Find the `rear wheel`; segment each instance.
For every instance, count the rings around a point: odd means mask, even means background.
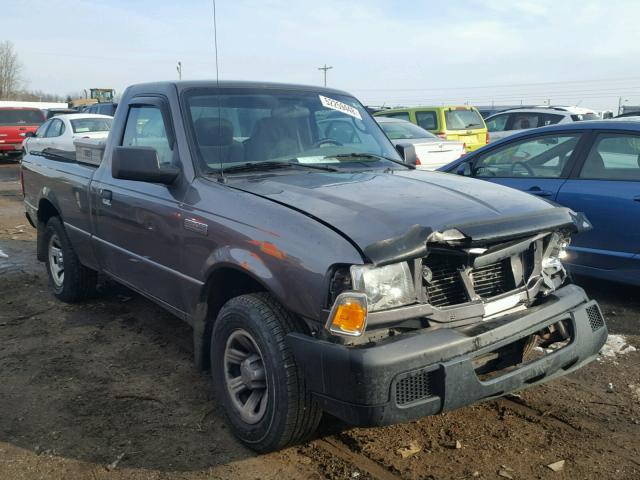
[[[50,282],[54,295],[59,299],[66,302],[77,302],[87,297],[94,291],[97,280],[97,273],[81,264],[73,248],[62,223],[58,217],[53,217],[47,222],[44,237],[47,252],[46,259],[46,266]]]
[[[213,327],[211,346],[211,369],[217,398],[223,404],[228,422],[235,435],[249,447],[259,452],[266,452],[280,449],[290,444],[302,441],[314,432],[320,420],[321,410],[306,388],[302,371],[285,342],[285,335],[295,329],[295,319],[277,302],[266,293],[243,295],[229,300],[221,309]]]

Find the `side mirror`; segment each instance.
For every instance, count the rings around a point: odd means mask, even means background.
[[[35,132],[30,131],[26,131],[24,135],[25,138],[29,138],[36,137],[36,136]]]
[[[470,161],[464,161],[458,165],[456,172],[458,175],[467,176],[472,176],[471,163]]]
[[[112,158],[112,176],[118,179],[139,181],[153,183],[172,184],[181,171],[175,166],[160,166],[158,161],[157,152],[153,147],[128,147],[120,146],[115,147]]]
[[[404,160],[405,163],[409,165],[416,166],[417,162],[417,156],[415,151],[415,147],[411,144],[399,144],[395,146],[395,147],[398,152]]]

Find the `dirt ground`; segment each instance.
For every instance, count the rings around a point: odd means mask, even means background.
[[[228,431],[214,397],[208,376],[195,370],[192,363],[191,332],[187,326],[152,303],[120,286],[105,284],[98,298],[73,306],[56,301],[49,292],[44,267],[35,260],[35,233],[23,216],[17,165],[0,162],[0,248],[9,258],[0,258],[0,479],[279,479],[471,479],[640,479],[640,351],[602,359],[565,378],[511,396],[406,424],[374,429],[353,428],[326,417],[316,438],[308,443],[260,457],[238,443]],[[601,303],[611,333],[624,334],[630,344],[640,348],[640,298],[638,289],[612,284],[600,285],[578,280]],[[421,451],[404,459],[397,451],[413,442]],[[564,468],[556,473],[546,466],[564,459]]]

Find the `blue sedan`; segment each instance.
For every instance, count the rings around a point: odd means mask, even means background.
[[[640,285],[640,122],[591,121],[556,125],[522,132],[490,144],[443,167],[438,170],[473,177],[512,187],[550,200],[579,212],[584,212],[593,225],[593,230],[575,236],[564,262],[573,273],[631,284]]]

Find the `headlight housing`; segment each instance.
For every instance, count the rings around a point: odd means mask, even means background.
[[[409,266],[407,261],[380,267],[374,267],[366,265],[355,265],[351,267],[353,289],[364,293],[368,299],[368,311],[376,311],[394,308],[410,304],[414,302],[416,298],[415,287]]]

